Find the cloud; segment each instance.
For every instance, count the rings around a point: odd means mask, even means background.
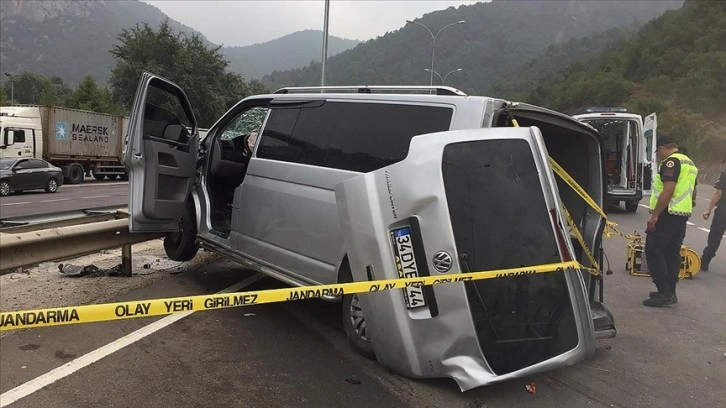
[[[162,1],[146,0],[145,2],[158,8],[171,18],[199,31],[214,43],[230,46],[242,46],[269,41],[300,30],[311,29],[323,30],[324,0],[310,1],[262,1],[256,0],[234,1]],[[416,19],[429,12],[467,4],[473,4],[481,1],[354,1],[330,0],[329,35],[366,41],[402,27],[407,19]]]

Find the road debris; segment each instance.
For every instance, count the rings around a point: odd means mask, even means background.
[[[70,264],[58,264],[58,270],[65,275],[71,277],[95,277],[110,276],[114,277],[121,276],[122,265],[120,264],[107,268],[103,269],[98,268],[96,265],[92,264],[85,266],[81,266]]]
[[[86,266],[82,266],[70,264],[61,264],[57,265],[60,272],[67,276],[85,276],[97,271],[98,271],[98,267],[92,264]]]
[[[530,382],[532,383],[527,384],[525,388],[531,394],[536,394],[536,387],[534,382]]]

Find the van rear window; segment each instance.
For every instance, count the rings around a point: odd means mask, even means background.
[[[276,108],[272,110],[257,151],[257,157],[362,172],[368,172],[401,161],[407,156],[411,138],[416,135],[448,130],[453,116],[453,109],[449,107],[393,104],[346,102],[327,102],[319,107],[289,108]]]
[[[456,244],[460,257],[465,253],[470,272],[524,267],[541,264],[560,262],[557,243],[530,144],[523,140],[485,140],[447,145],[444,151],[442,169],[449,210]],[[476,281],[464,283],[481,349],[493,370],[498,374],[508,373],[551,358],[575,347],[578,340],[573,311],[564,273],[556,272]]]

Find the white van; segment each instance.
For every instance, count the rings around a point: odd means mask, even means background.
[[[576,119],[592,126],[602,135],[605,145],[605,157],[608,197],[608,203],[612,205],[618,205],[623,201],[628,212],[636,212],[642,196],[650,194],[650,188],[657,165],[655,155],[657,118],[655,113],[648,115],[644,122],[642,116],[630,113],[625,108],[597,107],[591,107],[584,109],[587,113],[572,115]]]

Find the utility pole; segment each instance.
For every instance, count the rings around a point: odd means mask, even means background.
[[[327,57],[328,37],[329,15],[329,0],[325,0],[324,24],[323,41],[322,59],[321,74],[321,86],[325,86],[325,66]]]
[[[14,79],[13,74],[9,73],[10,72],[5,72],[5,75],[9,77],[11,82],[11,98],[10,103],[11,105],[14,104]]]

